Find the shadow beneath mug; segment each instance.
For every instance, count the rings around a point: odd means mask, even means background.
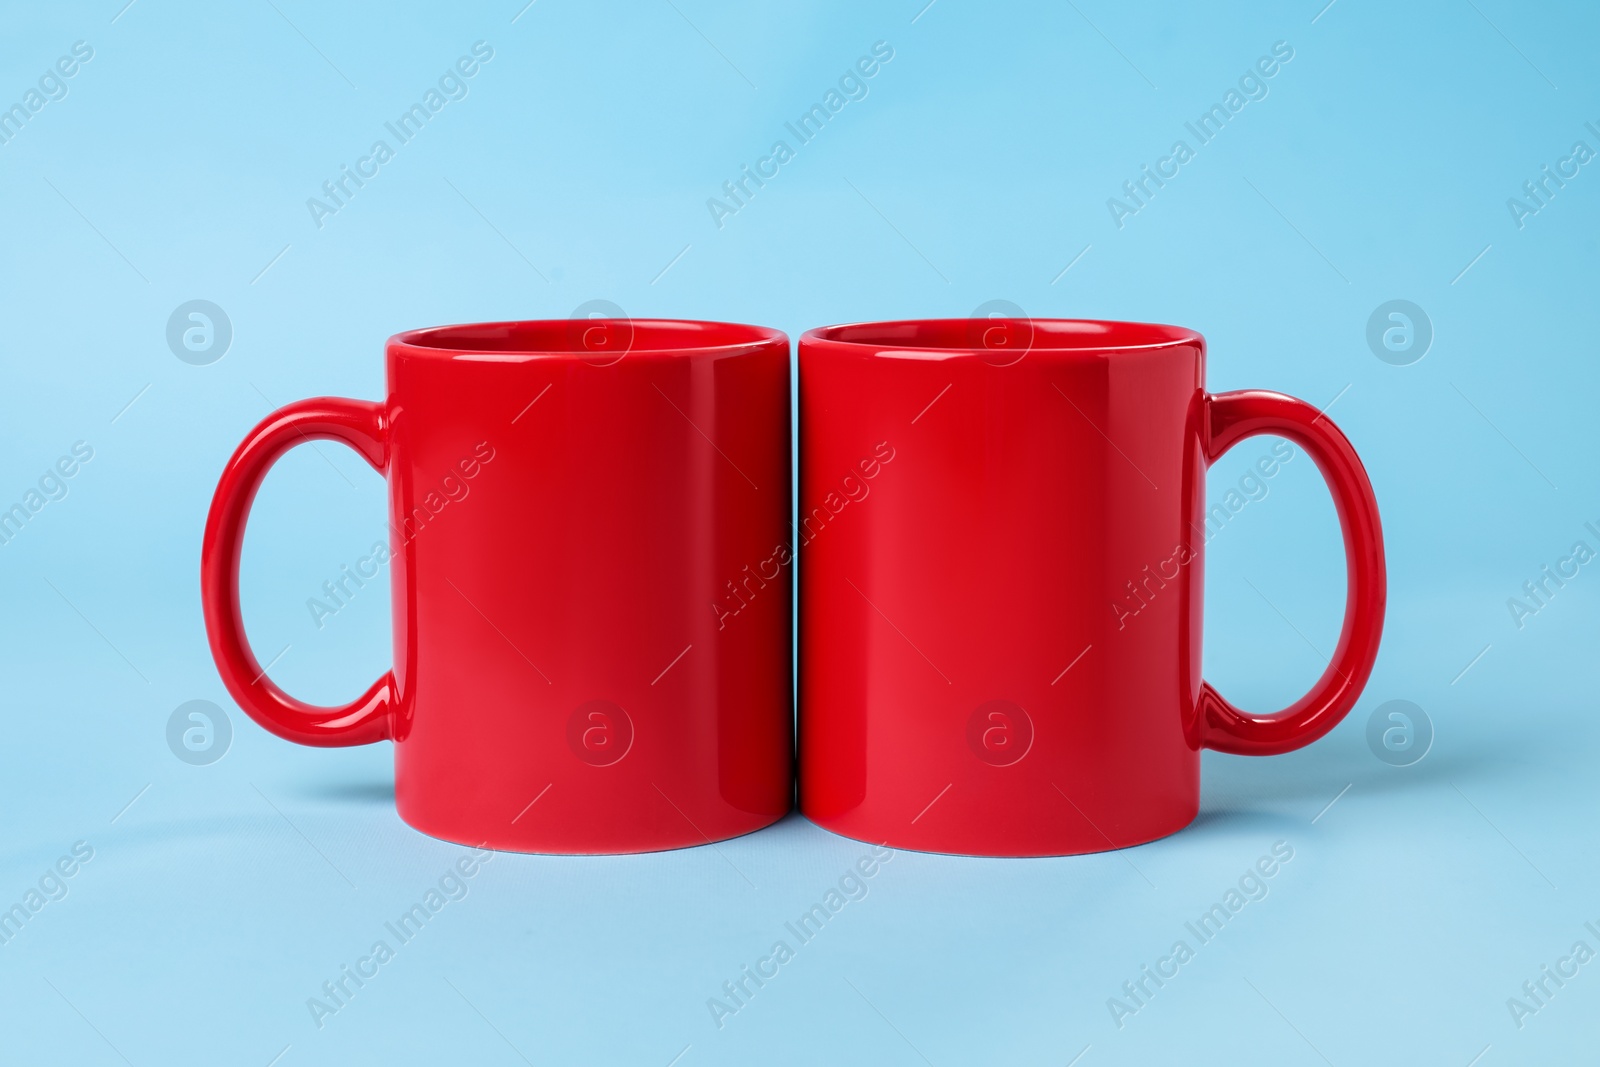
[[[1376,758],[1357,737],[1343,744],[1323,742],[1299,751],[1267,759],[1214,753],[1204,754],[1200,811],[1189,827],[1194,830],[1234,828],[1258,822],[1277,823],[1293,810],[1312,821],[1348,792],[1394,799],[1444,792],[1510,778],[1525,779],[1525,756],[1537,756],[1536,752],[1523,753],[1504,738],[1498,739],[1496,749],[1466,746],[1447,753],[1435,749],[1411,766],[1391,766]]]
[[[395,800],[395,787],[392,779],[366,781],[318,781],[298,786],[285,792],[300,799],[350,805],[355,807],[378,805],[393,807]]]

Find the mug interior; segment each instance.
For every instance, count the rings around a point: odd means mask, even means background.
[[[418,351],[445,354],[570,355],[592,358],[597,350],[624,351],[633,356],[709,353],[724,354],[788,341],[780,331],[761,326],[688,320],[632,319],[620,317],[577,317],[568,319],[515,321],[437,326],[397,334],[390,342]]]
[[[992,347],[985,339],[998,328],[1013,337],[1025,337],[1030,351],[1098,351],[1143,349],[1202,343],[1199,333],[1186,328],[1162,324],[1093,320],[1046,319],[996,317],[983,319],[912,320],[847,324],[809,330],[801,340],[887,349],[910,349],[928,351],[968,352]]]

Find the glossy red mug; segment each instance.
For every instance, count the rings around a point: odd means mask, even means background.
[[[1205,342],[1195,331],[1165,325],[1088,321],[995,319],[862,323],[808,331],[800,340],[799,793],[802,813],[839,834],[900,848],[994,856],[1072,855],[1140,844],[1178,831],[1198,814],[1201,749],[1266,756],[1303,746],[1327,733],[1354,705],[1376,658],[1387,596],[1380,520],[1368,477],[1347,438],[1312,405],[1262,390],[1209,395],[1204,388]],[[1309,453],[1330,486],[1345,541],[1348,590],[1342,630],[1329,667],[1306,696],[1278,715],[1252,715],[1234,707],[1200,677],[1206,469],[1237,442],[1259,433],[1283,436]]]
[[[325,747],[393,740],[397,810],[410,826],[455,843],[531,852],[620,854],[701,844],[750,832],[786,815],[792,802],[789,358],[788,337],[766,328],[703,322],[582,319],[438,327],[396,335],[387,344],[387,398],[380,402],[325,398],[294,403],[268,416],[247,436],[222,472],[202,544],[202,592],[210,647],[230,694],[262,727],[292,741]],[[271,464],[291,447],[317,438],[343,442],[387,478],[395,665],[361,696],[343,707],[312,707],[288,695],[267,676],[245,639],[238,585],[241,544],[251,503]]]

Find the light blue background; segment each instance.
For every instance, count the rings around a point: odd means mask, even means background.
[[[1600,963],[1591,963],[1519,1030],[1505,1002],[1600,922],[1595,645],[1600,565],[1590,564],[1519,630],[1505,603],[1600,521],[1595,435],[1599,166],[1589,165],[1519,230],[1505,202],[1600,122],[1592,5],[1469,0],[1220,4],[716,4],[703,0],[426,6],[241,2],[8,4],[0,41],[0,104],[10,104],[79,39],[95,56],[1,151],[0,506],[10,506],[79,439],[95,456],[0,554],[5,773],[0,778],[0,906],[16,900],[79,839],[95,856],[0,954],[0,1059],[94,1064],[444,1062],[769,1063],[1514,1063],[1596,1055]],[[231,705],[208,657],[198,598],[199,536],[218,471],[241,435],[275,405],[309,395],[381,396],[381,342],[398,329],[451,321],[562,316],[596,298],[641,315],[718,318],[785,328],[894,316],[959,316],[999,298],[1039,315],[1162,320],[1199,328],[1209,339],[1211,388],[1276,388],[1324,405],[1362,451],[1383,509],[1391,582],[1384,650],[1361,705],[1325,741],[1275,760],[1206,755],[1202,816],[1181,835],[1120,854],[999,862],[901,853],[722,1030],[705,1006],[866,850],[799,819],[718,847],[612,860],[499,856],[342,1011],[317,1029],[305,1005],[463,852],[404,828],[393,811],[389,746],[313,751],[272,739]],[[299,448],[268,478],[245,545],[245,603],[253,640],[286,688],[313,701],[348,700],[390,662],[385,594],[367,591],[318,631],[304,601],[382,534],[382,483],[351,453]],[[1314,680],[1337,633],[1344,565],[1327,491],[1299,456],[1209,546],[1206,675],[1252,711],[1284,706]],[[1119,1031],[1105,1005],[1279,839],[1296,853],[1253,903]],[[495,58],[321,230],[304,204],[479,39]],[[720,231],[705,204],[880,39],[894,60]],[[1295,58],[1121,230],[1105,204],[1280,39]],[[235,737],[220,763],[189,767],[167,750],[167,717],[192,698],[226,706]],[[1425,708],[1437,737],[1422,762],[1395,769],[1368,750],[1367,717],[1392,698]],[[1367,348],[1368,314],[1394,297],[1422,305],[1436,333],[1424,360],[1393,367]],[[166,347],[167,316],[195,297],[224,307],[235,337],[219,363],[189,366]],[[1216,498],[1271,442],[1250,442],[1215,467]]]

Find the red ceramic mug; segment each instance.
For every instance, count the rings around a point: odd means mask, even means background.
[[[203,538],[202,589],[209,641],[223,680],[239,706],[267,729],[294,742],[326,746],[394,741],[397,807],[404,821],[430,835],[470,845],[534,852],[618,853],[696,845],[753,831],[784,816],[792,802],[791,596],[789,589],[790,431],[788,338],[774,329],[714,323],[615,319],[502,323],[434,328],[396,335],[387,344],[387,398],[380,402],[323,398],[292,404],[270,415],[247,436],[222,473]],[[273,461],[295,445],[318,438],[347,443],[388,480],[395,665],[362,696],[344,707],[308,707],[268,679],[245,639],[237,584],[241,545],[250,503]]]
[[[1368,477],[1346,437],[1311,404],[1271,392],[1206,393],[1203,338],[1192,330],[1149,324],[1011,319],[891,322],[812,329],[800,341],[800,615],[799,754],[801,811],[825,828],[856,838],[908,849],[1001,856],[1076,854],[1139,844],[1180,830],[1198,813],[1201,749],[1261,755],[1290,751],[1323,736],[1351,709],[1368,677],[1378,649],[1386,595],[1380,519]],[[1237,709],[1200,678],[1205,469],[1238,441],[1256,434],[1278,434],[1305,449],[1327,479],[1343,530],[1349,583],[1344,622],[1332,661],[1310,693],[1279,715],[1253,715]]]

